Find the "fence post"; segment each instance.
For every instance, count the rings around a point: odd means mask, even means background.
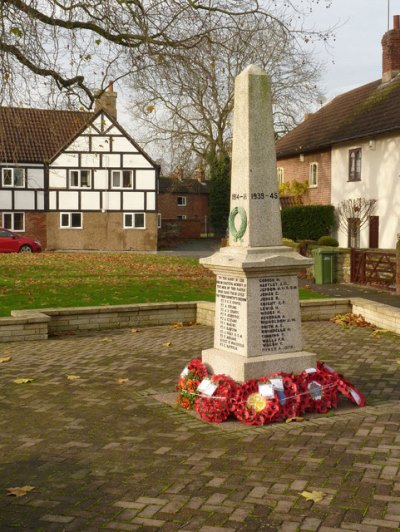
[[[400,238],[397,242],[396,249],[396,293],[400,295]]]

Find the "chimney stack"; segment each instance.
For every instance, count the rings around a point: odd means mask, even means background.
[[[116,105],[117,93],[113,89],[113,82],[109,81],[107,88],[103,91],[100,90],[95,92],[95,112],[98,112],[100,110],[105,110],[112,118],[117,119],[117,112]]]
[[[385,33],[382,39],[382,82],[388,82],[398,74],[400,73],[400,15],[395,15],[393,18],[393,29]]]

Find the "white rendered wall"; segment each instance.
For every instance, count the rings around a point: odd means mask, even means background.
[[[27,171],[27,187],[30,189],[43,189],[44,187],[44,172],[43,168],[28,168]]]
[[[336,206],[342,201],[351,198],[377,199],[377,205],[374,215],[379,216],[379,248],[396,248],[397,236],[400,232],[400,135],[395,136],[373,139],[371,149],[369,139],[355,144],[350,144],[334,147],[332,151],[332,204]],[[361,175],[361,181],[348,182],[349,150],[354,148],[362,148]],[[369,228],[368,224],[361,230],[360,247],[368,247],[369,241]],[[347,234],[339,228],[338,237],[340,246],[347,247]]]

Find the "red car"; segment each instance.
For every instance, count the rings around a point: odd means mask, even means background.
[[[39,241],[24,237],[12,232],[8,229],[0,228],[0,253],[21,252],[42,252],[42,247]]]

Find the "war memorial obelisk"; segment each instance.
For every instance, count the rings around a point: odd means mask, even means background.
[[[281,371],[298,373],[316,364],[316,355],[302,350],[301,325],[297,273],[311,264],[312,260],[301,256],[290,248],[282,245],[282,232],[276,167],[275,141],[273,128],[270,83],[267,74],[257,66],[250,65],[235,80],[231,191],[229,225],[229,245],[199,262],[217,275],[216,292],[214,347],[202,352],[202,360],[216,373],[224,373],[239,381]]]

